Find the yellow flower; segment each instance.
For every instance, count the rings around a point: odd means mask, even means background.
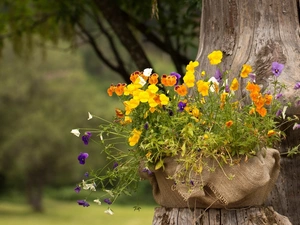
[[[253,72],[252,71],[252,67],[250,65],[246,64],[244,64],[242,70],[240,74],[240,76],[244,78],[248,77],[249,73]]]
[[[251,115],[255,113],[255,108],[252,107],[249,112],[250,116]]]
[[[150,84],[152,85],[149,85],[147,90],[152,93],[154,94],[155,93],[160,89],[154,84]]]
[[[152,108],[156,107],[158,105],[157,101],[153,98],[150,98],[148,101],[149,106]]]
[[[162,105],[167,105],[169,102],[169,98],[164,94],[160,94],[159,97],[160,100]]]
[[[139,99],[134,97],[135,98],[130,99],[127,103],[127,105],[130,109],[134,109],[135,108],[139,105],[140,101]]]
[[[208,94],[209,86],[209,82],[204,82],[203,80],[199,80],[197,83],[198,92],[201,93],[202,96],[207,96]]]
[[[273,130],[269,130],[267,135],[268,135],[269,138],[271,136],[277,133]]]
[[[199,64],[199,62],[197,61],[190,61],[188,65],[186,66],[186,70],[192,72],[193,74],[195,70],[195,66],[196,68]]]
[[[222,58],[223,56],[221,51],[219,49],[218,51],[214,51],[208,55],[208,59],[209,59],[211,65],[216,65],[220,63],[221,63]]]
[[[149,152],[145,155],[148,160],[150,159],[152,153],[150,152]]]
[[[206,75],[206,71],[202,71],[201,74],[202,77]]]
[[[230,90],[234,91],[238,90],[239,84],[237,79],[235,78],[234,78],[231,84],[230,89]]]
[[[142,131],[141,131],[134,129],[132,132],[132,136],[128,139],[130,147],[131,146],[133,146],[137,144],[140,138]]]
[[[149,93],[146,91],[142,91],[139,93],[139,97],[140,101],[146,103],[144,102],[148,102],[149,98]]]
[[[187,87],[194,87],[195,80],[195,76],[193,72],[186,72],[185,77],[184,75],[183,80]]]

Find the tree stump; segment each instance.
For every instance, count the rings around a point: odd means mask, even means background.
[[[155,209],[155,212],[152,225],[292,225],[288,218],[279,214],[271,207],[253,207],[249,208],[232,210],[222,209],[203,209],[195,208],[197,209],[187,208],[171,208],[159,207]]]

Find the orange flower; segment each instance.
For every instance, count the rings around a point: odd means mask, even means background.
[[[178,85],[174,87],[174,90],[181,96],[186,96],[188,92],[186,85],[182,84],[184,85]]]
[[[157,84],[158,82],[158,75],[159,74],[156,73],[152,74],[149,78],[149,83],[152,84]]]
[[[115,88],[115,93],[119,96],[120,96],[124,93],[124,89],[126,85],[125,83],[121,84],[120,82]]]
[[[116,108],[115,111],[117,117],[119,118],[123,118],[124,116],[124,114],[120,109]]]
[[[263,118],[267,113],[267,112],[266,108],[262,107],[260,108],[256,108],[256,112],[258,112]]]
[[[167,75],[165,74],[164,73],[161,77],[161,83],[166,86],[167,86]]]
[[[133,83],[134,83],[141,73],[140,71],[136,71],[134,72],[130,75],[130,79],[132,82]]]
[[[273,97],[272,95],[267,94],[266,93],[264,97],[265,99],[265,103],[266,105],[270,105],[272,101]]]
[[[109,88],[107,90],[108,95],[111,96],[112,96],[115,91],[115,85],[111,84]]]
[[[233,124],[233,122],[234,121],[230,120],[225,123],[226,127],[228,127],[228,128],[232,126]]]
[[[260,92],[260,88],[259,85],[249,82],[248,81],[246,88],[249,92]]]

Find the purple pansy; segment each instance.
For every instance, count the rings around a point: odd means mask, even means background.
[[[277,62],[273,62],[272,64],[272,68],[271,69],[273,74],[277,77],[280,75],[284,67],[284,65]]]
[[[186,106],[186,103],[185,103],[181,101],[178,103],[178,105],[179,111],[182,112]]]
[[[90,206],[90,204],[84,200],[77,200],[77,202],[78,204],[84,206],[82,207],[86,207]]]
[[[174,85],[177,85],[178,84],[181,77],[181,75],[175,72],[171,72],[170,74],[171,76],[175,76],[176,78],[176,84]]]
[[[81,164],[85,164],[85,159],[88,158],[89,154],[87,153],[83,153],[81,152],[78,157],[79,163]]]
[[[89,172],[85,172],[84,176],[87,177],[89,177]]]
[[[78,187],[74,188],[74,190],[77,194],[78,193],[81,191],[81,187],[80,186],[76,186]]]
[[[112,204],[111,200],[107,198],[103,200],[104,202],[110,205]]]
[[[83,141],[85,145],[88,145],[90,137],[92,136],[91,132],[86,132],[85,135],[82,136],[82,141]]]
[[[296,90],[300,89],[300,82],[297,82],[294,87],[295,91]]]
[[[217,69],[214,76],[219,83],[222,79],[222,74],[220,70],[218,69]]]

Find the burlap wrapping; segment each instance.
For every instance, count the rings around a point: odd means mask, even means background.
[[[175,208],[189,207],[208,208],[236,208],[262,205],[266,199],[276,181],[279,174],[280,166],[280,155],[278,150],[267,148],[256,156],[251,158],[247,161],[241,161],[239,165],[231,166],[225,165],[223,168],[226,174],[233,174],[234,178],[230,180],[225,176],[222,170],[218,168],[213,172],[206,170],[202,171],[201,176],[193,177],[193,184],[192,188],[187,187],[184,183],[175,184],[173,180],[167,178],[177,172],[179,166],[174,158],[167,158],[165,161],[165,170],[152,171],[151,175],[145,172],[140,172],[142,178],[148,179],[152,186],[154,199],[160,206]]]

